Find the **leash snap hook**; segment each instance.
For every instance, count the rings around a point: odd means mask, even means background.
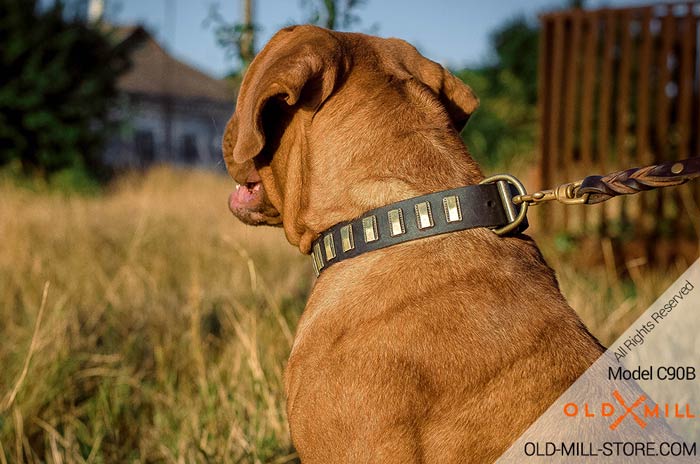
[[[576,204],[583,204],[587,203],[590,194],[586,193],[579,195],[579,190],[583,181],[576,181],[559,185],[556,189],[555,194],[555,198],[558,202],[569,205]]]
[[[518,229],[526,218],[529,203],[528,201],[516,202],[514,199],[528,197],[527,192],[523,184],[514,176],[507,174],[497,174],[481,181],[480,184],[487,184],[492,183],[496,184],[509,223],[499,228],[492,229],[494,233],[500,236],[505,235],[513,231]],[[514,187],[517,192],[514,196],[510,186]],[[515,208],[519,205],[519,210]]]
[[[563,183],[553,189],[547,189],[534,192],[531,194],[516,195],[513,199],[513,203],[518,204],[527,204],[536,205],[551,201],[556,201],[560,203],[568,205],[581,204],[587,204],[590,194],[588,193],[581,194],[580,189],[582,181]]]

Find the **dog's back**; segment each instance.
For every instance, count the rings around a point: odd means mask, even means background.
[[[456,233],[382,250],[361,257],[316,282],[301,321],[287,370],[288,411],[292,433],[304,462],[491,462],[501,455],[516,438],[560,396],[603,351],[560,295],[552,270],[545,265],[534,243],[525,238],[498,239],[491,231],[476,230]]]

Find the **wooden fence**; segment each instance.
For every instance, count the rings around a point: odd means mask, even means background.
[[[540,171],[542,185],[547,187],[595,173],[602,174],[621,169],[700,155],[700,1],[622,9],[571,10],[541,15],[542,32],[539,57]],[[597,231],[607,235],[625,235],[625,230],[649,237],[697,236],[700,225],[700,182],[691,185],[616,199],[602,205],[583,207],[547,206],[540,210],[548,227],[573,233]]]

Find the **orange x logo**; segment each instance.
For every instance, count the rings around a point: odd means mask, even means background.
[[[610,430],[615,430],[624,419],[626,416],[631,415],[635,421],[641,428],[645,428],[647,424],[638,416],[636,414],[633,410],[640,405],[645,402],[646,399],[644,395],[640,395],[638,399],[629,407],[626,404],[619,392],[616,389],[613,393],[613,395],[621,406],[625,409],[625,413],[618,417],[616,421],[609,426]]]

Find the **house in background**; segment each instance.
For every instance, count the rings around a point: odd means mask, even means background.
[[[226,124],[234,110],[236,91],[232,85],[224,80],[214,78],[174,58],[141,26],[115,28],[112,33],[117,41],[135,41],[135,48],[132,54],[132,66],[117,82],[126,103],[114,117],[122,121],[122,127],[106,145],[104,161],[115,169],[144,168],[156,163],[166,163],[186,166],[223,167],[221,147],[221,138]]]

